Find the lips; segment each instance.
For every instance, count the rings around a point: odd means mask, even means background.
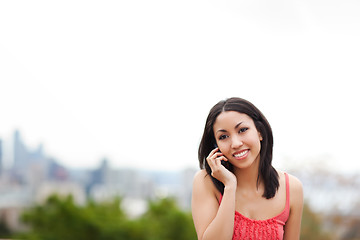
[[[249,152],[249,149],[244,150],[240,151],[239,151],[233,154],[234,157],[239,160],[246,158]]]

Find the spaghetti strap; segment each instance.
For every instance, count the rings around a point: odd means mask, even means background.
[[[286,202],[285,211],[289,211],[290,207],[290,196],[289,177],[287,173],[285,171],[284,175],[285,173],[286,189]]]

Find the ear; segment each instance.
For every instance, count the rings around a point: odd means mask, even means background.
[[[258,132],[258,135],[261,142],[263,139],[263,138],[260,132]]]

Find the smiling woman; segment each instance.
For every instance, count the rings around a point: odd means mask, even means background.
[[[224,161],[228,160],[233,166],[244,167],[253,164],[253,161],[258,161],[260,149],[260,143],[262,140],[261,134],[257,130],[252,119],[248,115],[234,111],[227,111],[219,115],[213,126],[215,138],[222,153],[225,156]],[[246,144],[246,148],[242,147]],[[239,149],[236,151],[234,150]]]
[[[271,128],[265,117],[252,103],[240,98],[232,98],[219,102],[211,109],[206,122],[202,139],[199,148],[199,160],[201,170],[194,177],[192,201],[192,213],[198,239],[251,239],[299,239],[303,200],[302,183],[296,178],[286,173],[276,170],[272,165],[273,136]]]

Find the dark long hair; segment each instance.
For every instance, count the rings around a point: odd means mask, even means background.
[[[224,186],[222,182],[211,176],[211,169],[206,160],[207,157],[214,148],[216,142],[213,130],[213,126],[219,114],[226,111],[234,111],[245,114],[252,118],[253,121],[257,130],[261,135],[263,139],[261,142],[259,172],[257,180],[258,185],[261,176],[264,182],[265,188],[263,196],[268,199],[274,197],[279,187],[279,177],[277,172],[271,164],[272,163],[273,141],[273,136],[271,127],[267,120],[260,110],[247,100],[240,98],[229,98],[229,99],[218,102],[210,111],[206,121],[202,138],[199,146],[198,153],[199,164],[201,169],[205,169],[211,178],[217,189],[223,194],[224,190]],[[233,166],[229,163],[227,161],[225,167],[233,173]]]

